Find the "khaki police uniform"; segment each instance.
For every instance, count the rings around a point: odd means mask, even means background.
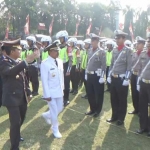
[[[99,83],[99,80],[102,78],[104,78],[104,74],[106,70],[106,55],[104,50],[100,48],[98,48],[95,50],[91,49],[88,54],[88,58],[87,71],[87,94],[90,107],[90,109],[91,113],[89,114],[94,114],[99,115],[102,109],[104,96],[104,81],[103,83]]]

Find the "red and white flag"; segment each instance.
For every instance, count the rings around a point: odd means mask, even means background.
[[[9,23],[7,22],[6,32],[5,35],[5,39],[8,39],[9,33]]]
[[[75,36],[79,35],[78,34],[78,28],[80,24],[80,20],[78,20],[76,24]]]
[[[132,23],[130,23],[129,29],[132,40],[133,43],[134,41],[134,36]]]
[[[53,17],[49,27],[49,33],[51,37],[53,27],[54,19],[54,15]]]
[[[26,23],[24,27],[24,31],[25,35],[29,35],[29,15],[27,15],[26,19]]]
[[[86,35],[89,35],[91,31],[92,25],[92,21],[90,19],[89,27],[87,28]]]

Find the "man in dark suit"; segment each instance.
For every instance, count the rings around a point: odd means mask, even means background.
[[[0,70],[3,84],[2,95],[2,105],[6,107],[8,111],[9,115],[10,123],[10,134],[11,150],[19,150],[19,144],[20,140],[24,140],[21,137],[20,132],[20,128],[24,121],[26,113],[27,107],[27,103],[31,100],[32,96],[29,87],[24,71],[24,69],[29,65],[27,64],[31,62],[36,58],[37,54],[32,54],[27,56],[26,60],[19,62],[18,59],[20,57],[21,51],[21,47],[19,46],[20,42],[20,39],[17,40],[13,41],[3,41],[3,44],[2,49],[4,49],[7,55],[0,63]]]

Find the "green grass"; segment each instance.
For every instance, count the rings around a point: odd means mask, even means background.
[[[89,109],[88,101],[80,98],[83,92],[84,94],[84,89],[80,89],[79,93],[76,97],[70,96],[71,104],[65,108],[63,112],[59,116],[60,127],[60,131],[64,137],[61,139],[54,139],[49,124],[48,126],[40,115],[48,109],[47,104],[41,100],[41,95],[34,98],[29,105],[27,114],[26,119],[22,128],[22,136],[24,137],[25,141],[20,144],[21,150],[150,150],[150,138],[146,137],[146,135],[139,135],[135,134],[135,130],[139,128],[138,118],[137,116],[129,115],[127,114],[124,127],[118,127],[114,124],[110,124],[106,123],[106,119],[111,117],[111,111],[109,94],[105,92],[105,98],[102,112],[100,118],[94,119],[91,117],[85,117],[84,113]],[[9,123],[8,116],[7,112],[5,108],[0,108],[0,150],[9,150],[10,146],[9,137]],[[128,104],[128,111],[133,110],[130,95],[129,93]],[[41,87],[40,92],[42,95]]]

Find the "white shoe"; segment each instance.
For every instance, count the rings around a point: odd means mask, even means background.
[[[58,130],[57,132],[53,132],[54,137],[57,138],[62,138],[62,136],[60,132]]]
[[[45,113],[43,113],[42,116],[45,120],[47,124],[51,125],[51,120],[47,117]]]

